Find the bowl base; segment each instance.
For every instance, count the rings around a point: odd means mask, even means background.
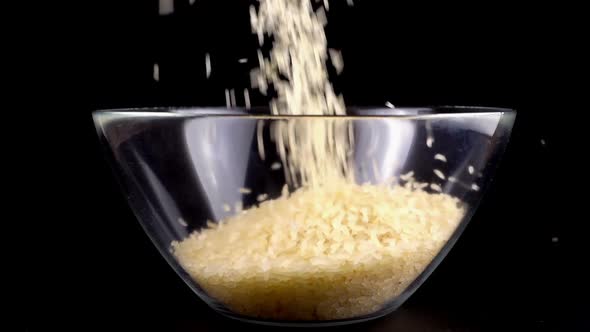
[[[276,321],[253,318],[253,317],[244,316],[225,311],[216,311],[225,317],[235,320],[252,324],[271,326],[294,327],[325,327],[346,325],[360,323],[378,319],[391,313],[397,309],[400,305],[392,307],[388,307],[368,315],[353,318],[336,320],[301,321]]]

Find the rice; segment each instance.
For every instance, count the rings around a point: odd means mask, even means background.
[[[387,101],[385,104],[385,106],[389,108],[394,109],[395,107],[391,102]]]
[[[207,78],[209,78],[211,74],[211,66],[210,57],[209,53],[206,53],[205,58],[206,77]]]
[[[185,269],[209,294],[235,312],[252,317],[289,320],[320,320],[348,318],[372,313],[397,296],[424,270],[455,230],[465,212],[458,206],[459,200],[443,194],[432,194],[402,186],[390,187],[339,182],[317,188],[302,188],[288,196],[264,202],[224,221],[222,228],[211,226],[193,234],[182,242],[175,242],[172,246],[174,254]]]
[[[446,177],[445,176],[443,172],[437,169],[433,169],[433,171],[437,177],[438,177],[443,180],[445,180]]]
[[[381,185],[358,184],[352,162],[354,147],[354,131],[350,120],[323,118],[315,120],[288,117],[270,121],[269,133],[280,160],[269,167],[273,170],[283,169],[286,181],[279,197],[269,200],[266,193],[256,194],[257,205],[244,210],[241,200],[234,204],[235,214],[194,232],[182,241],[172,243],[172,250],[181,265],[209,295],[232,311],[246,316],[278,320],[326,320],[356,317],[373,313],[402,293],[430,263],[456,229],[465,214],[458,199],[442,193],[441,185],[415,182],[413,170],[399,177],[405,184],[396,184],[396,178],[390,178]],[[262,46],[266,35],[273,37],[274,43],[267,59],[259,49],[257,55],[259,67],[251,72],[251,85],[265,95],[270,86],[276,94],[270,105],[272,115],[318,115],[329,116],[346,114],[343,98],[335,93],[328,79],[327,63],[328,57],[338,73],[342,71],[343,61],[340,51],[328,49],[324,27],[327,23],[325,11],[329,9],[327,0],[315,11],[309,0],[258,0],[259,7],[250,6],[250,23]],[[256,131],[257,146],[260,159],[265,160],[264,121],[258,121]],[[226,89],[226,104],[235,106],[235,93]],[[375,180],[381,180],[379,165],[371,159]],[[426,144],[431,148],[434,141],[430,127]],[[444,180],[444,173],[434,169],[436,175]],[[248,188],[239,188],[240,193],[252,193]],[[230,205],[223,204],[223,210],[230,213]],[[428,187],[436,193],[427,192]]]
[[[159,64],[158,63],[154,63],[153,68],[153,77],[154,81],[159,82],[160,78]]]
[[[442,187],[441,189],[440,185],[433,183],[431,183],[430,186],[431,189],[437,192],[442,192]]]
[[[237,105],[235,93],[235,90],[234,89],[230,89],[230,99],[232,107],[238,106]]]
[[[238,192],[244,194],[248,194],[252,193],[252,190],[250,188],[239,188]]]
[[[250,109],[251,107],[251,105],[249,93],[248,89],[244,89],[244,97],[245,105],[246,109]]]
[[[436,154],[434,157],[435,160],[438,160],[443,162],[447,162],[446,156],[445,156],[442,154]]]
[[[471,175],[473,175],[475,171],[475,168],[471,165],[469,165],[468,168],[468,173]]]
[[[259,202],[265,201],[268,197],[268,195],[266,194],[259,194],[258,196],[257,194],[256,200]]]
[[[432,148],[434,142],[434,138],[432,136],[428,136],[430,137],[427,137],[426,144],[428,148]]]
[[[231,105],[230,93],[228,89],[225,89],[225,94],[226,106],[227,108],[231,108],[232,104]]]

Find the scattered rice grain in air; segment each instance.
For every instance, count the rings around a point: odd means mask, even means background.
[[[476,184],[475,183],[471,185],[471,189],[474,191],[479,191],[480,189],[480,187]]]
[[[433,183],[431,183],[430,186],[431,189],[438,192],[442,192],[442,187],[441,189],[440,185]]]
[[[438,177],[443,180],[445,180],[446,177],[445,176],[443,172],[437,169],[433,169],[433,171],[437,177]]]
[[[189,226],[188,225],[182,217],[181,217],[177,219],[178,223],[182,226],[185,227]]]
[[[385,106],[389,108],[394,109],[395,107],[391,102],[387,101],[385,104]]]
[[[230,89],[230,96],[231,106],[233,107],[237,106],[235,94],[235,90],[234,89]]]
[[[330,49],[329,52],[332,63],[338,75],[339,74],[343,71],[344,64],[342,56],[342,53],[339,51],[334,49]]]
[[[543,139],[541,139],[540,142],[542,146],[545,146],[546,145],[546,141]]]
[[[227,108],[231,108],[231,104],[230,93],[228,89],[225,89],[225,93],[226,105]]]
[[[407,181],[413,178],[414,174],[414,172],[413,171],[409,171],[408,173],[400,175],[400,179],[406,181]]]
[[[442,154],[436,154],[434,157],[435,160],[438,160],[443,162],[447,162],[447,161],[446,157]]]
[[[231,211],[231,209],[230,205],[226,203],[227,204],[223,204],[223,209],[226,213],[227,212]]]
[[[265,160],[265,154],[263,138],[264,122],[260,119],[257,123],[257,144],[259,155],[262,160]]]
[[[322,26],[326,26],[327,24],[327,18],[325,10],[323,7],[320,7],[316,12],[316,16],[318,21]]]
[[[206,74],[206,78],[209,78],[211,73],[211,66],[210,57],[209,53],[206,53],[205,58],[205,64]]]
[[[249,95],[249,91],[246,87],[246,89],[244,89],[244,95],[245,105],[246,109],[250,109],[251,107],[250,97]]]
[[[430,137],[427,137],[426,144],[428,148],[432,148],[434,142],[434,138],[432,136],[428,136]]]
[[[154,81],[159,82],[160,78],[159,70],[159,66],[158,63],[154,63],[153,68],[153,77]]]
[[[471,175],[473,175],[475,171],[474,167],[471,165],[469,165],[468,168],[468,173]]]
[[[457,180],[455,177],[452,176],[448,178],[448,181],[453,183],[458,181]]]
[[[263,193],[264,194],[259,194],[256,198],[258,202],[260,202],[265,201],[268,197],[268,195]]]
[[[239,193],[245,194],[249,194],[253,191],[249,188],[239,188]]]
[[[353,0],[347,0],[348,7],[349,6],[354,6],[354,4]]]
[[[329,0],[323,0],[324,6],[325,7],[328,12],[329,10]]]
[[[248,61],[248,59],[246,58],[241,58],[237,61],[240,63],[247,63]]]
[[[273,163],[272,163],[270,168],[273,170],[278,170],[282,168],[280,167],[282,167],[280,162],[275,162]]]
[[[174,0],[159,0],[159,15],[165,15],[172,14],[174,11]]]

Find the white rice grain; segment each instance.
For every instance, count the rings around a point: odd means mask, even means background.
[[[154,63],[153,68],[153,77],[154,81],[159,82],[160,78],[160,74],[159,67],[158,63]]]
[[[235,90],[234,89],[230,89],[230,99],[232,107],[236,107],[237,105],[235,93]]]
[[[239,193],[245,194],[249,194],[253,191],[249,188],[245,188],[243,187],[238,189]]]
[[[228,89],[225,89],[225,94],[226,106],[227,108],[231,108],[232,103],[231,105],[230,93]]]
[[[437,169],[433,169],[433,171],[437,177],[438,177],[443,180],[447,179],[446,178],[443,172]]]
[[[426,144],[428,148],[432,148],[434,142],[434,138],[432,136],[428,136],[426,142]]]
[[[442,187],[441,189],[440,185],[433,183],[432,184],[431,182],[430,187],[433,191],[440,192],[442,192]]]
[[[251,108],[251,104],[250,100],[249,91],[248,89],[244,89],[244,97],[245,105],[246,109],[250,109]]]
[[[209,53],[206,53],[205,58],[205,62],[206,76],[207,80],[210,76],[211,74],[211,64],[210,57]]]
[[[438,160],[443,162],[447,162],[447,161],[446,157],[442,154],[436,154],[434,157],[435,160]]]

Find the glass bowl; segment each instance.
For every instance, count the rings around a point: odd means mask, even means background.
[[[98,134],[131,207],[143,228],[163,256],[191,289],[215,311],[232,318],[265,324],[286,325],[338,325],[378,318],[395,310],[420,286],[447,254],[469,221],[490,182],[508,141],[516,113],[507,109],[472,107],[437,107],[433,108],[362,108],[349,110],[350,116],[331,117],[313,116],[268,116],[265,109],[251,110],[212,108],[177,109],[124,109],[95,111],[93,116]],[[286,174],[270,132],[278,124],[291,121],[346,123],[354,143],[348,156],[355,175],[356,186],[335,190],[347,197],[346,206],[334,199],[327,204],[323,193],[301,193],[301,188],[286,185]],[[269,217],[269,206],[281,203],[284,209],[297,209],[296,199],[315,208],[322,221],[297,220],[297,213],[292,220]],[[362,202],[379,218],[375,226],[359,224],[352,211],[363,219],[365,211],[354,210]],[[346,236],[333,235],[343,230],[332,223],[345,210]],[[325,229],[326,239],[309,240],[312,229]],[[391,199],[372,195],[372,190],[384,190]],[[278,254],[266,247],[288,248]],[[362,234],[370,234],[355,243],[351,239]],[[288,195],[295,198],[285,202]]]

